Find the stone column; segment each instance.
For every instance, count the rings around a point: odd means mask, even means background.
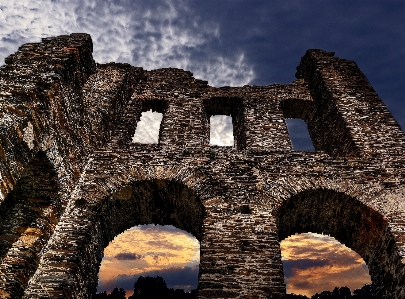
[[[279,102],[276,93],[271,91],[257,88],[258,90],[251,92],[249,100],[245,102],[244,113],[246,141],[246,149],[257,151],[291,151],[292,149],[291,143],[289,135],[282,111],[279,106]]]
[[[35,274],[30,280],[22,298],[26,299],[53,298],[90,298],[92,292],[97,283],[97,276],[99,267],[103,254],[103,236],[100,215],[100,203],[96,200],[92,201],[87,198],[79,198],[75,201],[72,201],[61,218],[49,243],[40,261],[40,264]]]
[[[270,213],[263,210],[258,206],[246,205],[232,205],[221,199],[215,199],[207,206],[203,229],[203,237],[201,243],[199,283],[199,298],[284,298],[285,292],[284,277],[277,231],[274,219]]]
[[[179,98],[169,101],[167,109],[163,117],[160,134],[160,145],[164,148],[172,150],[177,147],[179,151],[185,151],[185,153],[194,149],[202,149],[204,144],[204,132],[206,116],[203,107],[202,101],[197,98]]]

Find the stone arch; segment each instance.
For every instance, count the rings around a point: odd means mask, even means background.
[[[104,246],[106,246],[115,236],[136,225],[147,224],[173,225],[192,234],[199,240],[201,240],[204,211],[203,205],[197,194],[183,183],[174,180],[154,179],[152,180],[146,180],[136,181],[122,188],[117,192],[106,198],[102,201],[101,211],[103,238]]]
[[[118,191],[104,199],[101,204],[100,219],[102,239],[102,252],[115,237],[131,227],[144,224],[149,224],[172,225],[190,233],[201,243],[204,213],[204,208],[198,194],[183,183],[178,181],[161,179],[153,179],[151,180],[136,180],[122,188]],[[91,272],[98,274],[103,255],[97,257],[97,271]],[[96,283],[92,286],[93,290],[97,288],[97,276],[90,280]]]
[[[54,231],[63,208],[60,198],[60,189],[56,171],[44,152],[38,152],[25,168],[16,184],[0,206],[0,274],[2,278],[0,282],[0,298],[21,298],[25,287],[37,268],[45,245]]]
[[[202,223],[205,212],[202,202],[201,189],[205,185],[204,181],[205,177],[199,176],[196,172],[181,168],[150,167],[152,168],[134,167],[129,165],[127,169],[120,169],[119,173],[101,174],[90,173],[88,180],[83,179],[80,188],[76,189],[46,249],[46,256],[43,256],[39,267],[24,293],[24,298],[38,298],[42,296],[46,297],[52,294],[52,298],[91,298],[96,287],[99,268],[103,255],[104,249],[113,238],[127,229],[136,225],[152,223],[166,225],[173,225],[191,233],[200,241],[202,236]],[[48,280],[51,275],[53,280]]]
[[[404,264],[401,260],[396,238],[391,232],[389,222],[384,215],[372,207],[345,193],[329,189],[320,188],[304,190],[295,194],[283,202],[276,213],[280,241],[295,233],[311,232],[329,234],[345,245],[358,253],[368,265],[371,277],[376,289],[378,298],[404,298],[402,287],[405,277]]]

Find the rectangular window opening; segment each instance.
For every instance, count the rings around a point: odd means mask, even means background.
[[[151,109],[149,111],[143,112],[140,119],[137,124],[134,136],[133,135],[132,141],[133,143],[150,144],[159,144],[159,132],[161,124],[163,117],[163,113],[155,112]]]
[[[306,122],[301,119],[293,118],[291,119],[286,119],[286,122],[291,142],[294,150],[297,151],[304,151],[315,152],[315,150],[311,139],[309,133]]]
[[[227,146],[234,146],[234,138],[233,129],[232,116],[228,115],[212,115],[210,118],[210,145]]]

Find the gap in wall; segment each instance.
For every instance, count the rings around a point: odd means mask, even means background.
[[[299,119],[295,118],[286,119],[286,122],[289,134],[292,144],[294,151],[307,151],[314,152],[315,150],[311,139],[309,133],[307,126],[304,120]]]
[[[163,118],[163,113],[155,112],[151,110],[142,113],[141,117],[137,124],[136,128],[135,133],[132,140],[133,143],[150,144],[159,144],[159,132],[161,123]]]
[[[116,236],[104,250],[104,257],[101,263],[99,274],[99,280],[97,292],[105,292],[110,293],[115,287],[125,289],[127,297],[133,294],[134,284],[140,276],[161,277],[165,280],[168,288],[179,289],[189,292],[197,288],[200,257],[200,246],[199,242],[192,234],[171,225],[158,225],[151,224],[135,226]]]
[[[214,115],[210,117],[210,145],[227,146],[234,146],[234,139],[233,130],[232,117],[227,115]]]
[[[332,291],[336,287],[350,287],[352,294],[355,289],[360,289],[366,284],[371,284],[371,279],[368,268],[361,256],[332,237],[325,235],[313,233],[294,234],[280,242],[284,274],[284,281],[286,285],[288,294],[294,293],[308,296],[309,298],[316,293],[320,293],[323,291]]]

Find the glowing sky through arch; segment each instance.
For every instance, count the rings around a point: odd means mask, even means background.
[[[104,257],[100,266],[99,277],[98,292],[107,291],[107,293],[111,291],[116,287],[125,289],[127,296],[131,295],[133,291],[133,285],[139,276],[159,276],[163,277],[169,288],[179,288],[189,291],[197,288],[198,273],[200,257],[200,246],[198,240],[193,236],[185,231],[176,228],[170,225],[166,226],[154,225],[140,225],[130,229],[117,236],[104,250]]]
[[[287,293],[292,293],[305,295],[310,298],[313,294],[325,291],[331,291],[336,287],[348,286],[352,292],[356,289],[361,287],[365,284],[371,284],[368,268],[363,259],[355,252],[345,246],[330,236],[310,233],[292,235],[281,242],[281,247],[283,266]]]

